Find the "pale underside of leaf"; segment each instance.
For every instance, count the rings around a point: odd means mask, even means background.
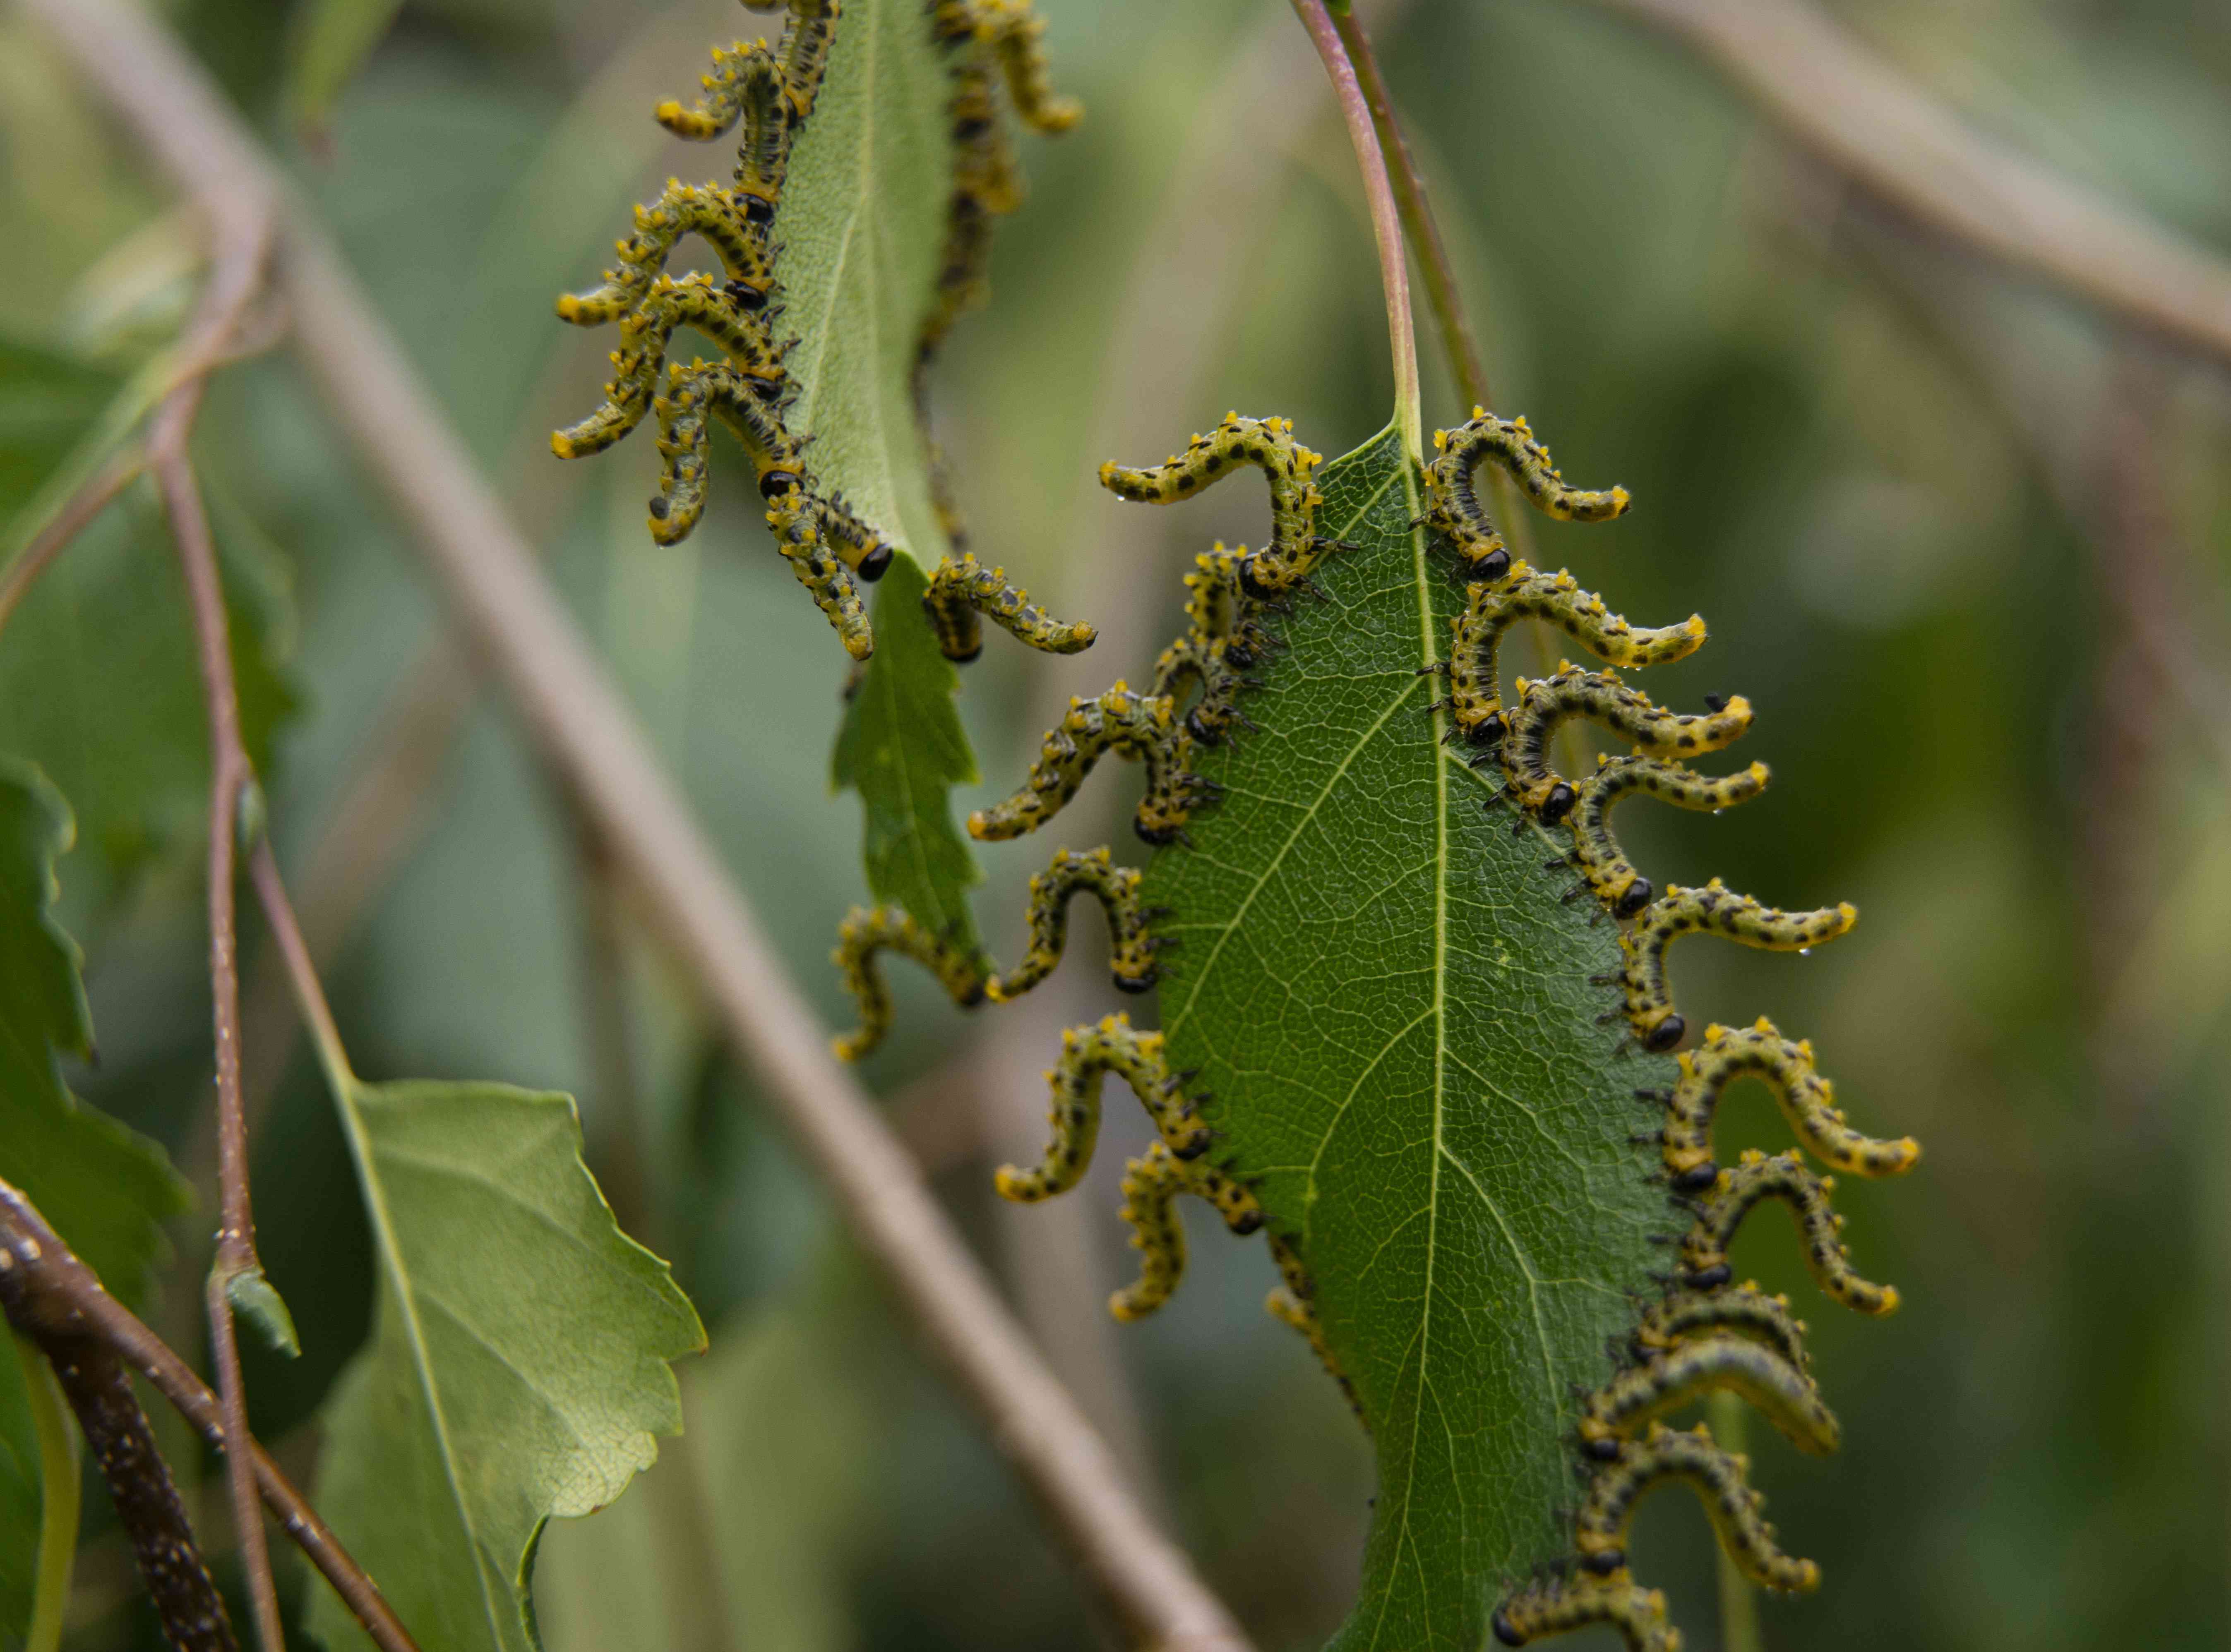
[[[678,1392],[668,1361],[703,1348],[703,1331],[663,1263],[622,1235],[581,1160],[579,1124],[570,1099],[483,1083],[352,1084],[341,1107],[372,1222],[380,1278],[374,1334],[344,1378],[330,1410],[320,1507],[424,1647],[522,1649],[534,1645],[527,1587],[535,1543],[548,1517],[585,1515],[611,1500],[656,1455],[653,1436],[679,1429]],[[370,1644],[339,1603],[320,1594],[311,1627],[333,1647]]]
[[[1570,1389],[1606,1374],[1605,1339],[1630,1327],[1666,1207],[1635,1144],[1633,1088],[1665,1081],[1667,1062],[1618,1054],[1619,1029],[1596,1024],[1613,996],[1588,980],[1619,959],[1613,930],[1559,899],[1569,880],[1541,866],[1556,845],[1484,807],[1493,788],[1449,745],[1434,676],[1464,591],[1449,558],[1408,526],[1420,513],[1421,478],[1391,429],[1323,471],[1320,532],[1355,543],[1320,571],[1325,601],[1299,596],[1266,687],[1247,702],[1262,730],[1202,765],[1229,789],[1223,806],[1149,867],[1146,900],[1173,909],[1161,999],[1174,1066],[1197,1068],[1225,1152],[1311,1269],[1329,1339],[1370,1416],[1381,1477],[1360,1601],[1335,1644],[1354,1649],[1478,1649],[1504,1581],[1562,1552],[1556,1507],[1571,1500]]]

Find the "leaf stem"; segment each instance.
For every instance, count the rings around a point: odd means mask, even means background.
[[[25,1383],[41,1462],[42,1521],[30,1619],[23,1652],[60,1652],[80,1527],[81,1491],[77,1443],[55,1374],[36,1345],[26,1338],[12,1338]]]
[[[145,451],[135,444],[113,454],[92,477],[74,491],[21,552],[0,569],[0,628],[3,628],[27,591],[60,553],[144,472],[146,461]]]
[[[1347,48],[1322,0],[1292,0],[1293,7],[1309,33],[1333,85],[1356,157],[1377,243],[1389,329],[1391,362],[1395,383],[1395,419],[1412,456],[1422,457],[1422,416],[1414,328],[1406,267],[1394,190],[1371,113]]]
[[[233,1306],[236,1284],[260,1277],[249,1184],[249,1157],[241,1076],[235,879],[242,799],[255,782],[241,732],[225,607],[214,543],[187,445],[208,380],[205,371],[189,376],[165,397],[152,424],[148,455],[184,575],[198,655],[211,758],[207,893],[218,1123],[221,1221],[205,1291],[211,1351],[230,1438],[246,1438],[249,1428]],[[216,250],[213,273],[192,324],[187,358],[213,365],[241,326],[261,287],[272,232],[268,211],[245,210],[217,216],[210,228]],[[242,1454],[228,1453],[226,1467],[233,1514],[259,1647],[265,1652],[283,1652],[284,1641],[252,1463]]]

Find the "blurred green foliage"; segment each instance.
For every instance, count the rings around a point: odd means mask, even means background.
[[[2219,1120],[2231,997],[2231,792],[2219,707],[2195,705],[2147,642],[2165,628],[2220,672],[2228,623],[2231,403],[2219,374],[2118,336],[2068,303],[1919,237],[1794,156],[1703,69],[1585,5],[1418,0],[1364,8],[1436,190],[1504,411],[1524,411],[1576,476],[1618,478],[1633,515],[1586,536],[1542,531],[1544,553],[1641,623],[1703,612],[1715,641],[1660,696],[1741,690],[1761,708],[1745,751],[1774,766],[1773,789],[1722,819],[1622,821],[1639,855],[1678,880],[1714,872],[1782,905],[1851,898],[1856,933],[1801,967],[1718,948],[1682,959],[1684,998],[1727,1017],[1768,1013],[1818,1042],[1856,1119],[1912,1132],[1929,1157],[1892,1186],[1846,1186],[1850,1238],[1909,1305],[1885,1326],[1815,1312],[1817,1365],[1848,1442],[1824,1466],[1757,1448],[1775,1519],[1827,1580],[1816,1597],[1768,1607],[1769,1644],[1823,1649],[2215,1648],[2231,1639],[2224,1534],[2231,1142]],[[682,1381],[692,1434],[616,1507],[546,1545],[543,1628],[553,1644],[1072,1647],[1091,1627],[1054,1552],[1008,1476],[926,1367],[711,1042],[685,982],[633,939],[618,963],[584,950],[584,871],[563,806],[499,709],[465,713],[442,745],[421,831],[381,876],[329,978],[358,1067],[369,1074],[500,1075],[582,1095],[593,1163],[632,1145],[648,1196],[630,1229],[676,1260],[715,1338]],[[840,1016],[825,954],[836,917],[860,894],[857,804],[826,788],[842,653],[766,543],[730,464],[687,545],[652,548],[641,530],[656,458],[646,441],[562,469],[543,443],[601,378],[603,341],[550,318],[559,287],[592,280],[630,202],[703,168],[649,119],[657,97],[687,90],[707,44],[753,31],[732,5],[689,0],[411,0],[334,110],[302,175],[390,317],[547,550],[553,573],[609,657],[819,1008]],[[1235,100],[1240,69],[1293,27],[1284,6],[1043,0],[1057,77],[1090,112],[1057,145],[1030,145],[1033,200],[1003,228],[993,308],[963,324],[935,387],[941,426],[980,547],[1058,604],[1093,572],[1068,547],[1112,540],[1154,636],[1178,624],[1180,558],[1259,531],[1250,498],[1130,513],[1090,486],[1103,457],[1155,453],[1229,407],[1293,416],[1309,442],[1337,454],[1376,429],[1389,401],[1375,273],[1344,140],[1312,73],[1280,94],[1318,100],[1245,206],[1243,285],[1186,287],[1186,248],[1156,240],[1264,112]],[[1138,1400],[1155,1498],[1266,1649],[1317,1645],[1354,1588],[1368,1490],[1368,1456],[1309,1355],[1259,1312],[1260,1248],[1223,1245],[1205,1226],[1188,1291],[1114,1344]],[[1982,127],[2231,248],[2231,19],[2219,6],[2163,0],[1919,0],[1840,9],[1847,23]],[[274,835],[291,871],[330,829],[404,686],[423,675],[441,620],[407,548],[281,358],[224,376],[198,438],[242,521],[290,563],[303,710],[283,728],[269,778]],[[13,20],[0,21],[0,325],[103,376],[130,369],[174,324],[192,289],[187,231],[67,76]],[[207,984],[190,855],[156,855],[112,887],[85,843],[61,868],[104,1047],[81,1091],[206,1176]],[[300,1361],[249,1352],[258,1425],[302,1463],[301,1426],[365,1333],[369,1262],[343,1149],[307,1060],[280,1082],[258,1138],[262,1247],[304,1341]],[[961,806],[1003,793],[1023,770],[1032,698],[1141,674],[1152,655],[1079,662],[999,648],[963,675],[983,784]],[[191,0],[172,16],[275,141],[290,145],[288,39],[309,8]],[[920,1127],[974,1028],[909,981],[893,1045],[869,1069]],[[1672,1498],[1647,1509],[1636,1540],[1701,1641],[1711,1622],[1711,1564],[1701,1520]],[[154,1644],[100,1501],[72,1645]],[[1135,293],[1219,319],[1213,358],[1116,362],[1117,320]],[[700,1534],[726,1626],[708,1642],[681,1583],[653,1628],[635,1613],[659,1532]],[[615,974],[634,1010],[630,1086],[598,1069],[579,1011],[585,978]],[[940,1186],[989,1242],[987,1163],[1030,1149],[1013,1135],[946,1150]],[[996,951],[1041,848],[996,849],[980,913]],[[159,1326],[191,1346],[200,1236],[179,1233]],[[1795,1279],[1794,1243],[1766,1223],[1747,1231],[1738,1267]],[[1463,413],[1428,349],[1428,417]],[[140,687],[171,718],[191,688],[152,674]],[[1093,1219],[1112,1273],[1121,1232],[1103,1199]],[[149,586],[173,578],[133,533]]]

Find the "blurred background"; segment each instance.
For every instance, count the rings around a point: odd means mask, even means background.
[[[1818,1366],[1847,1443],[1824,1465],[1756,1429],[1757,1474],[1788,1543],[1824,1563],[1817,1596],[1766,1608],[1768,1646],[1964,1649],[2231,1643],[2224,1360],[2231,1337],[2231,1141],[2221,1121],[2231,997],[2231,385],[1885,213],[1794,149],[1692,58],[1606,11],[1550,0],[1364,0],[1478,324],[1500,412],[1524,412],[1569,476],[1622,482],[1637,508],[1613,529],[1538,532],[1542,554],[1641,623],[1709,618],[1713,645],[1665,673],[1661,698],[1741,690],[1762,709],[1745,751],[1776,775],[1763,799],[1723,819],[1633,810],[1628,840],[1662,876],[1714,874],[1783,905],[1852,899],[1866,920],[1846,942],[1804,962],[1699,947],[1683,958],[1684,1007],[1747,1022],[1762,1010],[1817,1046],[1856,1123],[1913,1133],[1928,1156],[1893,1185],[1845,1185],[1854,1256],[1908,1306],[1887,1325],[1811,1311]],[[470,1077],[562,1088],[581,1097],[592,1160],[626,1226],[672,1259],[712,1331],[712,1351],[682,1371],[689,1431],[618,1505],[544,1544],[538,1597],[552,1649],[1070,1649],[1098,1632],[1011,1478],[926,1364],[571,815],[452,642],[410,552],[353,474],[283,355],[218,378],[199,446],[244,622],[281,661],[254,694],[283,859],[366,1075]],[[844,908],[862,897],[856,801],[827,783],[845,661],[771,551],[734,465],[683,546],[652,547],[642,528],[656,455],[648,439],[561,468],[546,436],[594,404],[610,339],[556,323],[553,295],[592,281],[637,197],[705,165],[650,121],[656,100],[694,85],[707,45],[753,30],[725,0],[406,0],[359,74],[323,100],[298,70],[307,6],[194,0],[168,9],[249,114],[297,165],[346,250],[598,639],[826,1020],[847,1013],[826,965]],[[1106,639],[1074,662],[995,645],[964,676],[985,783],[959,809],[1014,784],[1051,703],[1143,669],[1180,619],[1176,574],[1218,534],[1259,538],[1259,494],[1221,491],[1181,513],[1128,512],[1092,484],[1102,459],[1158,455],[1228,408],[1289,416],[1336,455],[1387,416],[1384,320],[1347,139],[1284,0],[1040,0],[1058,85],[1083,96],[1085,126],[1058,145],[1028,141],[1031,201],[1002,229],[992,309],[965,322],[935,385],[978,549]],[[1262,1249],[1197,1226],[1187,1288],[1144,1326],[1117,1330],[1100,1307],[1127,1265],[1109,1169],[1145,1140],[1115,1109],[1100,1174],[1079,1197],[1021,1212],[997,1206],[988,1169],[1035,1151],[1039,1074],[1063,1019],[1101,1011],[1097,965],[1006,1017],[967,1018],[907,982],[897,1036],[868,1067],[940,1191],[1186,1546],[1266,1649],[1310,1649],[1337,1625],[1355,1586],[1371,1475],[1367,1448],[1304,1346],[1260,1313]],[[137,496],[58,567],[48,600],[84,640],[66,661],[81,835],[62,867],[65,913],[84,944],[101,1061],[73,1081],[90,1098],[166,1141],[205,1190],[210,1152],[196,763],[175,808],[103,814],[103,778],[199,726],[151,504]],[[2231,10],[2198,0],[1911,0],[1834,8],[1852,29],[1976,126],[2204,243],[2231,249]],[[25,25],[0,8],[0,333],[74,364],[55,395],[101,396],[175,328],[197,279],[191,231]],[[365,1331],[366,1241],[333,1117],[267,959],[250,954],[248,1045],[262,1249],[307,1350],[288,1365],[249,1351],[258,1432],[306,1470],[314,1406]],[[1693,1501],[1649,1505],[1636,1541],[1696,1645],[1715,1644],[1712,1559]],[[94,1520],[70,1644],[154,1644],[103,1497]],[[0,740],[68,751],[51,679],[0,654]],[[986,852],[986,934],[1012,954],[1045,845]],[[191,1347],[205,1217],[179,1223],[178,1266],[155,1320]],[[1755,1223],[1737,1266],[1794,1288],[1802,1279],[1788,1223]],[[1426,339],[1428,419],[1466,412]],[[1748,1099],[1731,1113],[1762,1145],[1780,1129]],[[1135,780],[1096,786],[1110,829]]]

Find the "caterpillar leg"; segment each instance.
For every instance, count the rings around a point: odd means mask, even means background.
[[[1499,644],[1504,632],[1520,618],[1536,618],[1551,623],[1613,666],[1638,667],[1677,661],[1691,654],[1705,641],[1706,626],[1698,615],[1675,626],[1635,629],[1623,616],[1609,612],[1599,596],[1580,590],[1569,573],[1543,574],[1520,562],[1501,580],[1468,584],[1466,610],[1452,621],[1450,705],[1459,735],[1475,746],[1494,745],[1503,735]]]
[[[1005,1165],[997,1173],[994,1184],[1002,1197],[1032,1204],[1074,1187],[1090,1162],[1100,1121],[1100,1088],[1103,1074],[1113,1071],[1125,1081],[1146,1107],[1168,1151],[1180,1160],[1196,1158],[1210,1145],[1211,1135],[1165,1062],[1161,1034],[1135,1032],[1123,1015],[1107,1016],[1096,1025],[1069,1029],[1057,1064],[1047,1074],[1052,1100],[1049,1118],[1054,1133],[1041,1165],[1029,1171]]]
[[[1669,1622],[1663,1592],[1646,1590],[1632,1583],[1600,1584],[1591,1578],[1568,1580],[1553,1578],[1536,1584],[1505,1600],[1492,1617],[1491,1628],[1497,1641],[1505,1647],[1523,1647],[1534,1640],[1599,1625],[1618,1630],[1628,1652],[1680,1652],[1683,1638]]]
[[[1072,129],[1083,116],[1082,106],[1074,99],[1053,94],[1047,60],[1042,46],[1044,23],[1031,13],[1031,0],[975,0],[969,7],[974,38],[993,51],[1004,72],[1012,103],[1022,123],[1041,135],[1057,135]]]
[[[1575,1524],[1582,1569],[1611,1581],[1625,1579],[1627,1530],[1634,1507],[1647,1492],[1667,1481],[1686,1482],[1698,1494],[1729,1556],[1749,1578],[1766,1588],[1806,1592],[1818,1586],[1820,1572],[1814,1561],[1786,1556],[1775,1543],[1773,1530],[1760,1516],[1761,1495],[1749,1486],[1746,1460],[1718,1449],[1704,1429],[1680,1433],[1653,1424],[1645,1441],[1620,1445],[1619,1459],[1598,1471]]]
[[[1805,1371],[1763,1344],[1736,1335],[1713,1335],[1682,1343],[1639,1367],[1622,1372],[1588,1398],[1577,1425],[1584,1455],[1604,1461],[1619,1457],[1621,1440],[1655,1419],[1722,1389],[1736,1393],[1760,1410],[1794,1445],[1812,1455],[1833,1454],[1840,1441],[1840,1427]]]
[[[1844,1223],[1829,1204],[1834,1178],[1814,1176],[1794,1152],[1770,1158],[1749,1150],[1736,1166],[1723,1172],[1717,1188],[1699,1200],[1698,1221],[1682,1242],[1683,1283],[1692,1288],[1709,1289],[1726,1281],[1730,1272],[1725,1249],[1748,1212],[1763,1199],[1776,1198],[1788,1204],[1802,1236],[1808,1267],[1824,1293],[1863,1313],[1879,1316],[1895,1311],[1901,1299],[1894,1287],[1871,1283],[1854,1272],[1840,1234]]]
[[[1535,439],[1523,417],[1504,421],[1476,406],[1472,419],[1463,426],[1435,433],[1436,458],[1426,467],[1429,499],[1426,525],[1451,540],[1477,578],[1497,581],[1510,570],[1510,552],[1482,508],[1475,490],[1474,472],[1482,461],[1492,460],[1510,474],[1536,507],[1558,519],[1591,522],[1606,521],[1626,512],[1631,499],[1623,487],[1600,491],[1574,489],[1564,483],[1546,448]]]
[[[1610,810],[1626,797],[1641,792],[1687,810],[1716,811],[1754,798],[1766,785],[1769,773],[1764,764],[1753,764],[1748,771],[1724,777],[1709,777],[1660,759],[1631,755],[1600,759],[1595,773],[1581,784],[1568,821],[1575,844],[1569,860],[1581,870],[1598,900],[1615,918],[1633,919],[1656,898],[1656,886],[1633,866],[1610,832]]]
[[[1270,597],[1306,579],[1329,543],[1317,538],[1314,514],[1323,498],[1309,477],[1322,457],[1293,440],[1290,420],[1247,418],[1232,412],[1206,435],[1194,435],[1183,455],[1173,455],[1163,465],[1136,468],[1106,462],[1099,472],[1102,484],[1122,498],[1137,502],[1171,503],[1190,498],[1239,467],[1252,465],[1262,470],[1271,484],[1273,532],[1271,543],[1239,564],[1239,578],[1253,595]]]
[[[976,962],[964,950],[925,928],[902,909],[882,906],[872,909],[853,908],[840,926],[838,945],[832,957],[857,1008],[861,1026],[833,1041],[835,1052],[842,1061],[857,1062],[876,1047],[889,1030],[893,1007],[876,958],[884,951],[896,952],[928,967],[957,1004],[973,1008],[986,997],[983,975]]]
[[[620,268],[605,272],[601,287],[585,294],[560,295],[555,308],[560,319],[588,327],[618,320],[641,302],[682,236],[695,234],[710,244],[720,256],[728,277],[722,294],[740,313],[759,313],[767,308],[774,278],[763,236],[753,232],[726,191],[713,184],[687,185],[671,177],[656,202],[635,208],[635,236],[615,247]]]
[[[1028,602],[1026,591],[1008,581],[1002,568],[985,568],[971,553],[943,560],[933,574],[922,602],[942,653],[957,664],[973,661],[982,651],[980,616],[989,618],[1027,646],[1040,651],[1064,655],[1079,652],[1091,645],[1096,634],[1090,623],[1059,622]]]
[[[1806,1326],[1791,1315],[1787,1295],[1766,1295],[1753,1281],[1700,1293],[1678,1292],[1649,1307],[1633,1336],[1633,1352],[1644,1360],[1695,1339],[1730,1333],[1746,1336],[1772,1350],[1801,1374],[1809,1370],[1809,1358],[1802,1341]]]
[[[1190,767],[1191,739],[1173,718],[1171,702],[1164,697],[1136,694],[1121,681],[1095,700],[1073,699],[1062,723],[1049,732],[1023,789],[1005,801],[968,816],[969,834],[981,841],[1002,841],[1035,830],[1068,804],[1100,758],[1109,752],[1143,762],[1148,772],[1147,789],[1135,815],[1135,829],[1142,840],[1158,845],[1175,839],[1205,789]]]
[[[1249,1189],[1203,1161],[1179,1161],[1162,1141],[1155,1141],[1141,1158],[1127,1160],[1121,1214],[1132,1229],[1131,1244],[1141,1252],[1141,1278],[1110,1295],[1110,1313],[1128,1322],[1147,1316],[1165,1303],[1181,1281],[1186,1262],[1186,1240],[1174,1202],[1180,1194],[1193,1194],[1214,1206],[1232,1232],[1243,1237],[1261,1229],[1265,1216]]]
[[[1066,940],[1068,902],[1076,894],[1089,894],[1099,900],[1106,914],[1110,937],[1114,984],[1121,991],[1135,994],[1149,990],[1156,980],[1155,950],[1137,894],[1141,875],[1135,868],[1114,866],[1109,850],[1105,846],[1085,854],[1059,850],[1045,872],[1031,876],[1029,887],[1030,947],[1021,962],[988,983],[988,996],[996,1002],[1011,1000],[1031,990],[1052,972],[1062,955]]]
[[[1900,1174],[1912,1168],[1921,1154],[1919,1144],[1910,1137],[1892,1140],[1872,1138],[1853,1129],[1835,1105],[1832,1084],[1818,1074],[1809,1042],[1788,1041],[1763,1016],[1750,1029],[1708,1028],[1700,1048],[1680,1055],[1681,1078],[1668,1096],[1663,1160],[1676,1187],[1702,1188],[1717,1178],[1711,1134],[1717,1106],[1728,1085],[1755,1077],[1772,1090],[1787,1120],[1807,1148],[1824,1163],[1847,1172],[1875,1178]]]
[[[1549,770],[1548,752],[1557,730],[1569,719],[1580,716],[1598,722],[1633,743],[1643,754],[1661,757],[1685,756],[1718,750],[1746,732],[1753,716],[1748,701],[1739,696],[1718,702],[1704,715],[1680,715],[1660,707],[1608,674],[1587,671],[1567,663],[1548,678],[1518,681],[1518,703],[1509,717],[1509,732],[1504,745],[1504,766],[1523,808],[1549,825],[1562,821],[1578,798],[1574,785]]]
[[[1764,950],[1801,951],[1845,934],[1856,920],[1856,909],[1848,903],[1813,912],[1788,913],[1764,907],[1752,898],[1729,891],[1717,877],[1701,889],[1672,886],[1640,913],[1633,928],[1620,937],[1625,1013],[1638,1042],[1655,1053],[1672,1049],[1685,1032],[1685,1021],[1673,1008],[1665,966],[1665,953],[1673,940],[1686,934],[1709,932]]]

